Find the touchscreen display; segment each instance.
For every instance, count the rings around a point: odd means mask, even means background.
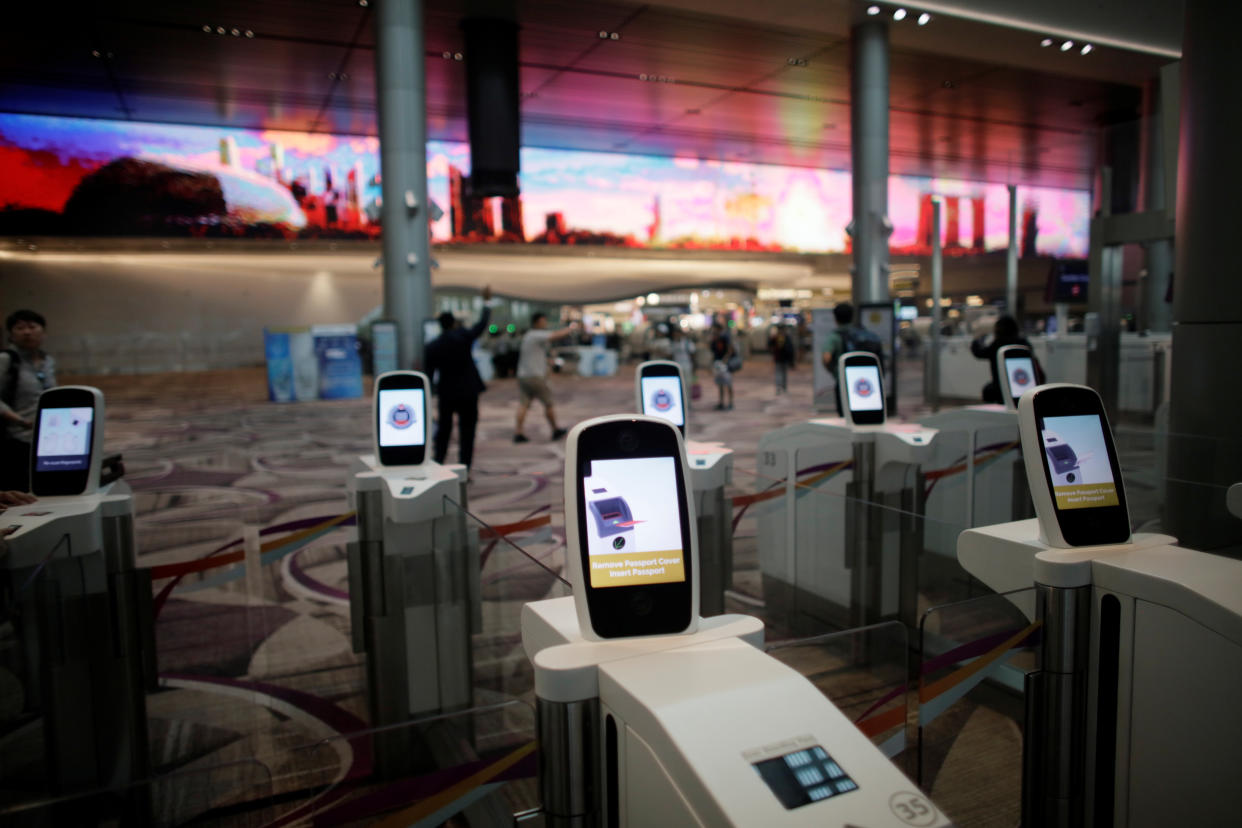
[[[1015,400],[1019,399],[1022,394],[1036,386],[1036,376],[1033,362],[1030,357],[1005,358],[1005,367],[1011,396]]]
[[[426,444],[426,425],[423,421],[425,391],[423,389],[401,388],[403,389],[380,389],[377,411],[379,422],[378,440],[381,447],[409,446],[420,446]]]
[[[816,746],[756,763],[752,765],[788,811],[792,809],[855,790],[859,787],[821,746]]]
[[[89,468],[90,459],[94,408],[88,407],[74,408],[45,408],[40,410],[39,435],[36,453],[35,472],[80,471]]]
[[[675,462],[674,457],[650,457],[644,458],[596,460],[590,462],[589,473],[583,480],[583,495],[587,516],[587,544],[590,586],[596,588],[682,582],[686,579]]]
[[[1042,424],[1041,436],[1057,509],[1061,510],[1116,506],[1120,503],[1112,471],[1101,420],[1097,414],[1045,417]]]
[[[641,380],[641,390],[643,402],[643,413],[666,420],[679,427],[684,425],[683,401],[681,395],[681,384],[679,378],[674,376],[643,376]]]
[[[863,365],[845,366],[845,379],[847,387],[849,408],[854,411],[882,410],[884,404],[882,396],[879,370],[874,364]]]

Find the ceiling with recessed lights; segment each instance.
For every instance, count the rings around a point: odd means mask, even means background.
[[[664,5],[566,0],[518,0],[514,11],[521,28],[522,143],[531,146],[704,157],[840,169],[849,167],[849,27],[871,4],[841,0],[816,3],[673,0]],[[353,134],[375,134],[373,0],[205,0],[192,4],[131,0],[99,0],[72,18],[60,4],[27,4],[6,27],[0,58],[0,111]],[[1061,25],[1039,30],[968,20],[930,8],[877,3],[877,15],[891,24],[891,171],[897,173],[1081,188],[1090,188],[1101,125],[1135,118],[1143,83],[1171,58],[1151,51],[1126,50],[1064,34],[1082,29]],[[459,24],[468,6],[467,0],[427,0],[426,56],[429,137],[465,141],[464,49]]]

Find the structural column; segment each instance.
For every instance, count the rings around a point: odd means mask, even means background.
[[[403,368],[423,366],[422,321],[433,314],[430,278],[430,245],[427,218],[426,141],[423,0],[379,0],[376,18],[376,83],[381,162],[383,281],[384,316],[398,323],[398,363]]]
[[[1242,522],[1226,512],[1226,487],[1242,478],[1242,442],[1238,428],[1242,389],[1230,365],[1242,349],[1242,283],[1237,274],[1238,199],[1242,189],[1242,155],[1237,150],[1237,138],[1242,132],[1242,109],[1235,105],[1238,70],[1236,35],[1242,28],[1242,4],[1221,4],[1206,0],[1188,0],[1181,66],[1179,159],[1177,181],[1176,254],[1168,475],[1168,530],[1188,547],[1208,550],[1242,542]]]
[[[882,302],[889,300],[889,261],[888,240],[892,230],[887,213],[887,198],[889,147],[889,45],[887,24],[877,20],[868,20],[854,26],[851,37],[851,142],[853,209],[852,232],[854,263],[852,278],[853,302],[858,303]]]

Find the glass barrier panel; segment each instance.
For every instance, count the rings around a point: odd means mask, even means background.
[[[1025,674],[1036,668],[1039,625],[1034,622],[1034,587],[1008,593],[987,595],[930,608],[922,616],[919,629],[918,742],[915,780],[956,824],[1018,824],[1021,804]]]
[[[759,449],[756,472],[734,468],[734,581],[729,597],[732,610],[760,615],[767,624],[770,641],[825,633],[896,618],[913,630],[921,609],[980,591],[956,560],[956,538],[969,524],[969,441],[967,432],[939,432],[929,446],[892,440],[876,443],[855,442],[827,428],[821,433],[768,436]]]
[[[905,625],[898,622],[885,623],[823,635],[777,642],[765,647],[769,654],[806,677],[888,756],[910,774],[908,746],[915,744],[909,712],[910,685],[908,681],[909,633]]]

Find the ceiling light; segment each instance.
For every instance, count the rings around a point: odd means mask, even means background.
[[[917,23],[919,26],[923,26],[930,22],[931,18],[930,14],[926,13],[923,13],[918,16]]]
[[[620,35],[616,32],[612,32],[609,36],[611,40],[615,41],[620,39]]]
[[[896,21],[900,21],[904,19],[907,15],[907,11],[903,8],[896,9],[893,14],[893,19]]]
[[[232,36],[236,37],[240,37],[241,35],[241,31],[236,28],[232,28],[231,31]]]
[[[1060,50],[1064,52],[1070,50],[1074,46],[1074,42],[1071,40],[1066,40],[1060,45]]]
[[[1080,52],[1081,55],[1086,55],[1093,51],[1093,45],[1089,44],[1084,44]]]
[[[245,30],[244,34],[246,38],[253,38],[255,33],[251,30],[247,29],[248,30]]]
[[[598,32],[598,37],[601,39],[608,39],[608,32],[603,30],[602,30]]]
[[[225,28],[219,25],[216,29],[216,33],[219,35],[224,35],[226,32]]]
[[[369,0],[358,0],[358,5],[365,8],[369,6]]]
[[[1052,46],[1053,42],[1052,38],[1045,38],[1040,42],[1041,47],[1047,47]]]
[[[202,32],[210,34],[212,31],[212,27],[209,25],[204,25],[202,28]]]
[[[879,6],[874,5],[867,7],[867,14],[871,16],[875,16],[879,14],[881,10]]]

